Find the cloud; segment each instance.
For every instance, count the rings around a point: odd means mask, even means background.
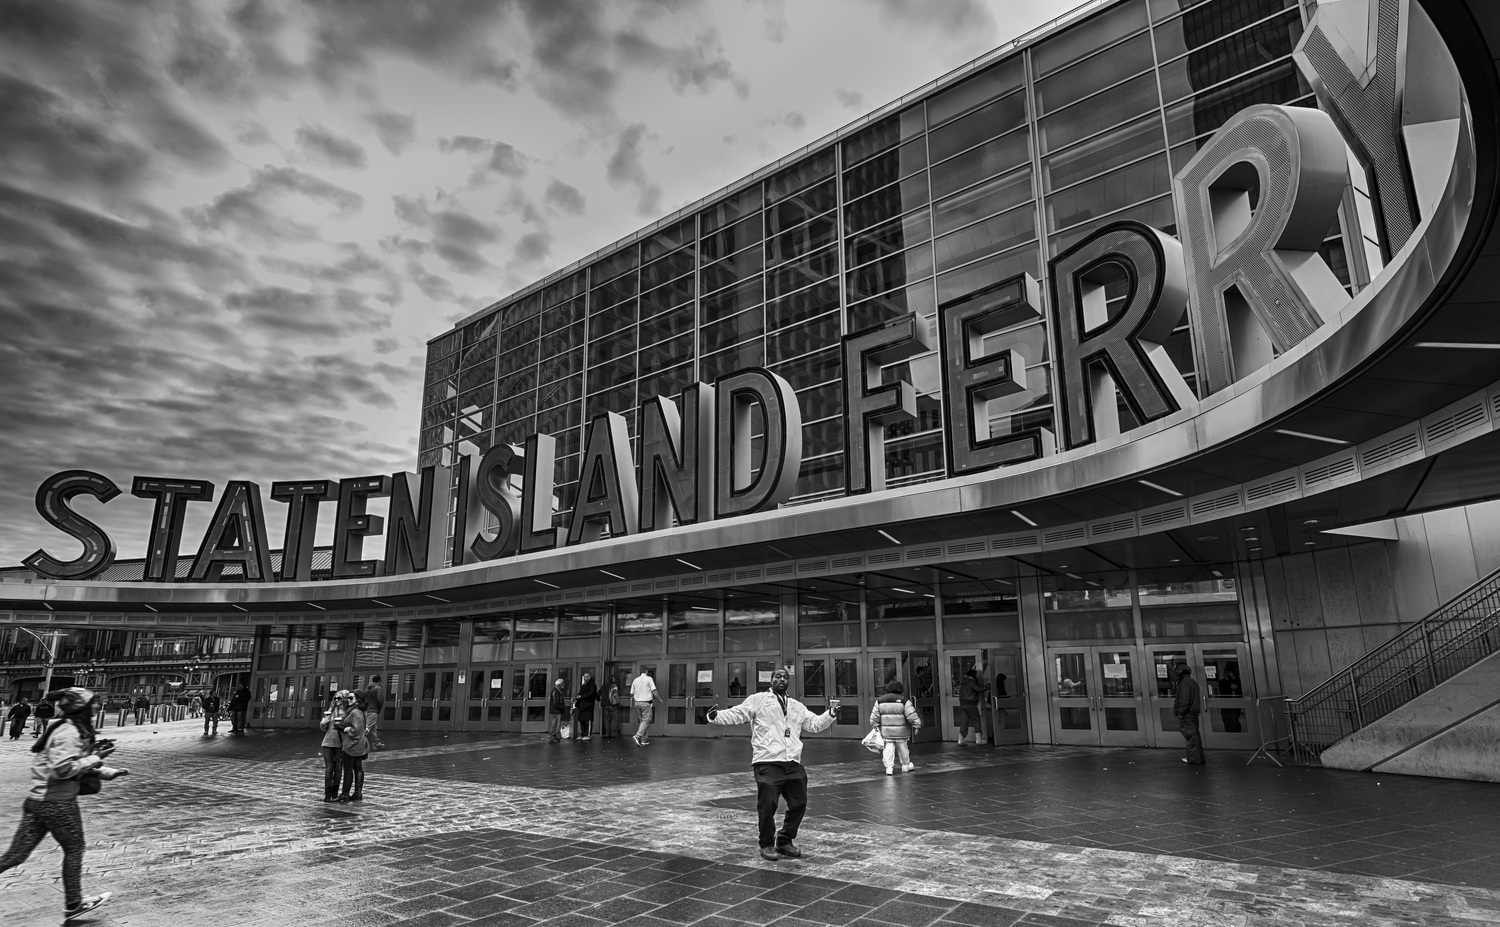
[[[542,231],[533,231],[523,235],[518,239],[513,252],[515,256],[514,264],[537,264],[550,256],[552,237],[549,233]]]
[[[277,207],[288,197],[297,197],[331,207],[335,215],[344,219],[362,209],[363,196],[295,168],[269,166],[257,171],[249,185],[224,192],[207,205],[188,210],[188,218],[201,229],[218,231],[236,230],[262,243],[289,241],[309,241],[318,237],[315,227],[286,217]]]
[[[303,151],[335,167],[352,168],[363,168],[367,161],[367,155],[364,148],[354,141],[337,135],[320,125],[298,127],[295,134],[296,142]]]
[[[342,87],[353,78],[366,76],[372,69],[372,59],[381,52],[403,57],[436,71],[467,80],[483,81],[506,89],[515,85],[516,64],[491,44],[491,37],[502,33],[512,4],[478,0],[362,0],[355,2],[321,4],[307,8],[316,18],[311,27],[313,46],[309,67],[317,79],[331,87]]]
[[[498,227],[485,223],[471,215],[454,209],[433,210],[423,197],[397,195],[393,200],[396,216],[403,224],[431,230],[432,237],[423,244],[455,270],[466,275],[474,275],[492,267],[492,263],[481,252],[479,246],[497,243],[504,237]]]
[[[679,92],[691,88],[706,94],[718,83],[728,83],[742,100],[749,95],[749,86],[745,79],[736,73],[719,46],[716,33],[710,30],[697,36],[691,46],[665,47],[640,32],[627,30],[618,34],[614,40],[624,62],[631,65],[643,65],[664,71],[673,89]]]
[[[439,151],[445,154],[458,152],[481,156],[479,166],[470,179],[470,186],[477,185],[485,180],[488,173],[516,178],[524,175],[527,169],[527,158],[511,145],[501,141],[466,135],[459,135],[440,139],[438,143]]]
[[[363,330],[375,330],[390,327],[391,315],[373,310],[359,293],[349,288],[338,288],[328,293],[296,291],[281,286],[267,285],[225,295],[224,305],[239,316],[239,324],[273,342],[283,342],[290,338],[322,338],[335,339],[351,335]]]
[[[886,21],[898,27],[915,27],[961,38],[967,43],[973,43],[979,35],[987,42],[997,25],[987,5],[981,0],[867,0]]]
[[[856,90],[844,88],[838,88],[834,90],[834,97],[840,105],[846,108],[858,110],[862,108],[864,100],[864,95]]]
[[[660,186],[651,182],[642,161],[642,144],[648,130],[642,122],[630,126],[620,133],[615,148],[608,161],[606,175],[610,183],[617,187],[626,186],[633,187],[639,195],[636,211],[644,215],[657,213],[661,194]]]
[[[367,121],[373,126],[382,145],[393,155],[400,155],[415,139],[415,116],[391,112],[375,112],[367,115]]]
[[[807,121],[806,116],[798,110],[781,111],[773,116],[761,118],[757,124],[763,127],[785,126],[794,130],[800,130],[805,128]]]
[[[549,184],[544,194],[544,200],[548,205],[561,212],[577,216],[583,215],[586,209],[585,197],[578,189],[557,179],[553,179]]]

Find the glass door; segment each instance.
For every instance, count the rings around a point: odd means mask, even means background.
[[[401,729],[412,729],[417,701],[417,674],[413,672],[392,673],[387,675],[387,702],[385,708],[385,721],[393,727]]]
[[[903,684],[904,698],[911,699],[924,727],[916,733],[914,742],[941,740],[939,704],[934,683],[936,660],[935,652],[874,652],[870,657],[870,705],[885,694],[885,687],[894,680]],[[861,722],[868,727],[868,707]]]
[[[505,697],[506,668],[502,666],[477,666],[470,669],[465,694],[466,698],[462,709],[463,729],[467,731],[506,731],[506,717],[508,710]]]
[[[1089,745],[1147,746],[1147,726],[1145,722],[1145,696],[1137,669],[1137,653],[1134,647],[1099,646],[1049,649],[1048,658],[1051,674],[1052,701],[1051,710],[1055,742]]]
[[[860,672],[860,660],[856,653],[801,657],[800,680],[794,680],[793,692],[801,691],[799,698],[813,714],[826,711],[829,698],[838,698],[841,704],[835,725],[826,733],[830,736],[858,739],[864,735],[869,713],[873,704],[873,698],[861,694],[873,687],[867,682],[861,687]],[[764,665],[774,671],[775,661],[769,661]]]
[[[705,716],[708,708],[716,703],[723,707],[728,704],[726,683],[721,682],[723,674],[719,661],[711,658],[669,660],[666,664],[667,678],[661,693],[663,700],[660,729],[662,733],[671,736],[717,736],[716,729],[708,723]]]
[[[991,649],[989,668],[993,709],[990,715],[995,744],[1017,744],[1029,742],[1029,730],[1024,695],[1021,652],[1017,649]]]
[[[1258,745],[1254,713],[1254,696],[1242,671],[1248,667],[1245,646],[1239,643],[1212,644],[1202,643],[1169,644],[1150,647],[1154,670],[1150,716],[1156,728],[1157,746],[1181,748],[1184,744],[1174,712],[1176,689],[1175,665],[1185,662],[1189,665],[1200,688],[1204,710],[1199,720],[1205,748],[1255,749]]]
[[[512,704],[512,712],[519,715],[521,733],[546,733],[548,729],[548,699],[552,681],[551,664],[525,664],[524,669],[524,684],[519,701]]]
[[[972,722],[967,723],[960,706],[962,682],[971,669],[983,685],[981,654],[978,650],[959,651],[949,650],[946,655],[941,686],[942,716],[947,739],[956,742],[975,726]],[[979,743],[986,743],[988,738],[982,704],[979,708],[980,720],[977,734],[968,734],[971,738],[977,735]]]
[[[451,730],[454,726],[455,692],[456,671],[452,669],[425,670],[421,674],[421,693],[414,727],[418,729],[439,730]]]

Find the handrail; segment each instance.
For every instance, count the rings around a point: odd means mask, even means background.
[[[1287,701],[1294,760],[1301,762],[1313,762],[1327,747],[1389,713],[1500,649],[1500,570],[1497,570],[1303,695]]]

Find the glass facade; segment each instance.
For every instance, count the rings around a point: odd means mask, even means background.
[[[635,437],[638,403],[749,366],[765,366],[787,379],[798,393],[804,424],[804,458],[794,502],[839,495],[844,489],[840,338],[914,311],[931,324],[939,308],[984,299],[992,286],[1023,271],[1041,279],[1048,261],[1105,223],[1132,218],[1175,233],[1171,180],[1216,128],[1242,108],[1259,103],[1316,105],[1290,56],[1305,21],[1294,0],[1123,0],[849,132],[714,201],[675,215],[659,227],[494,307],[429,343],[420,443],[421,466],[442,463],[541,431],[558,439],[555,518],[563,526],[576,498],[583,429],[592,417],[608,410],[623,415]],[[890,486],[945,477],[940,358],[933,352],[893,365],[886,376],[910,378],[918,393],[918,418],[887,430],[887,477]],[[990,403],[990,435],[1054,427],[1050,336],[1045,314],[999,334],[1022,341],[1031,390]],[[1194,382],[1190,333],[1183,326],[1167,347],[1190,384]],[[1350,287],[1340,228],[1334,227],[1323,250]]]

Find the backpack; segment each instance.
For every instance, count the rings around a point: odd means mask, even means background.
[[[618,684],[611,686],[608,695],[608,704],[612,706],[618,706]]]

